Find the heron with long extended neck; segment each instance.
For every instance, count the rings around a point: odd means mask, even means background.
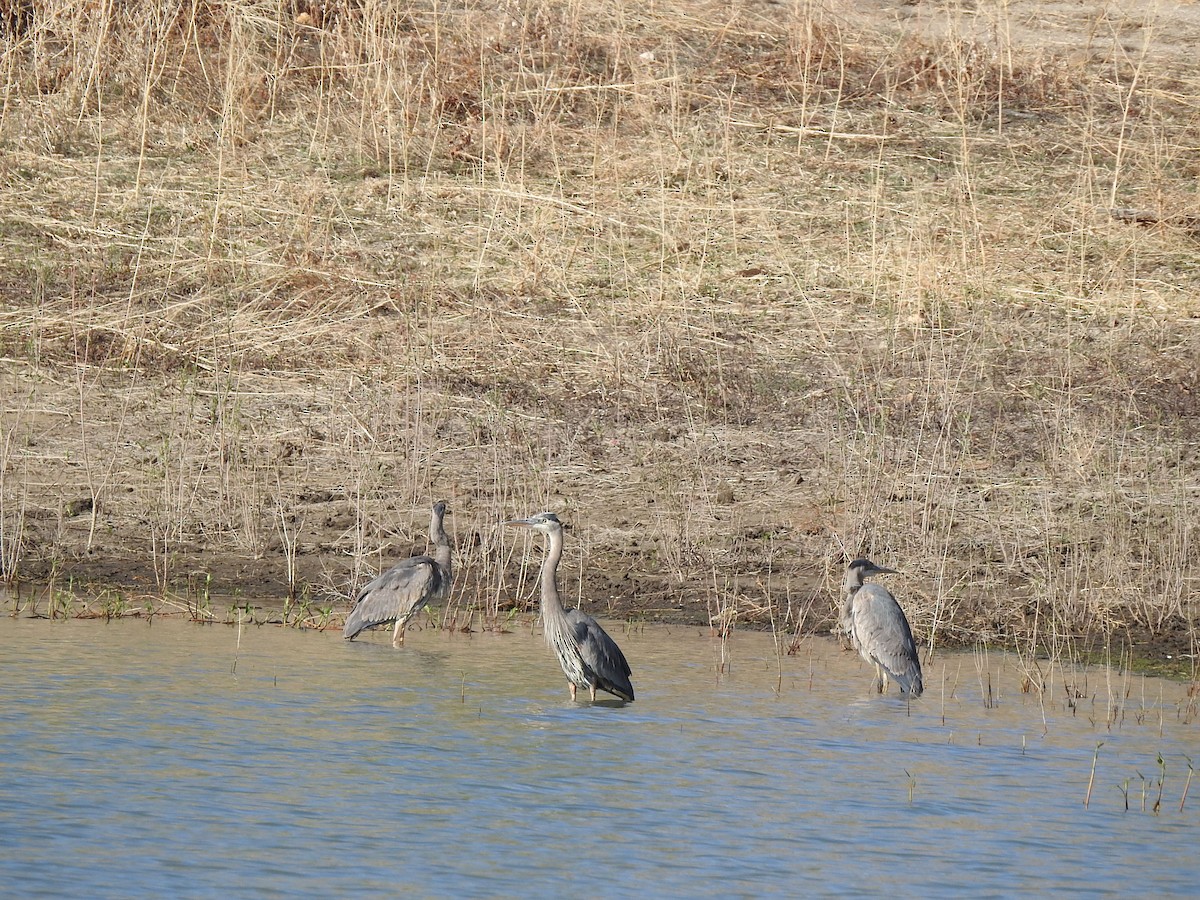
[[[527,528],[544,534],[548,540],[540,574],[542,615],[545,640],[555,652],[569,683],[571,699],[575,701],[578,688],[587,688],[594,703],[597,690],[603,690],[629,702],[634,701],[634,690],[630,680],[631,670],[625,657],[615,642],[593,618],[577,609],[564,609],[557,587],[556,572],[563,553],[563,525],[555,513],[543,512],[522,520],[508,521],[505,525]]]

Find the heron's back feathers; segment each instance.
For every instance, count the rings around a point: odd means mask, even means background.
[[[398,621],[406,622],[419,612],[427,603],[444,599],[448,595],[451,579],[446,567],[430,556],[422,555],[404,560],[383,573],[363,587],[357,594],[354,608],[346,620],[343,631],[344,639],[351,640],[363,630]]]
[[[634,689],[630,680],[631,670],[625,657],[617,644],[592,617],[576,609],[566,610],[567,621],[574,635],[585,670],[585,674],[597,687],[628,702],[634,702]]]
[[[866,661],[878,664],[907,694],[920,695],[923,690],[923,679],[916,645],[906,616],[892,594],[881,585],[867,582],[853,594],[850,616],[852,641]]]

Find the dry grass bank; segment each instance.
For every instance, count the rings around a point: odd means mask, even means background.
[[[819,3],[577,2],[336,3],[2,0],[0,121],[0,429],[0,562],[7,577],[106,587],[103,604],[120,611],[171,591],[198,605],[219,592],[335,618],[351,585],[420,542],[431,500],[450,499],[462,573],[447,620],[496,619],[529,596],[523,549],[492,526],[501,518],[551,507],[572,524],[567,585],[592,612],[682,620],[751,621],[801,631],[826,625],[844,561],[862,553],[905,572],[891,581],[926,641],[998,640],[1030,652],[1153,642],[1174,655],[1196,649],[1200,443],[1200,206],[1200,9],[1190,4],[864,3],[847,15]]]

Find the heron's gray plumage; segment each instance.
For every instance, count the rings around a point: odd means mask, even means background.
[[[533,529],[547,535],[548,544],[541,569],[541,605],[545,639],[555,652],[569,683],[572,700],[576,698],[577,687],[587,688],[594,702],[597,690],[603,690],[629,702],[634,701],[634,690],[630,680],[631,670],[625,657],[616,643],[593,618],[577,609],[563,609],[557,588],[556,573],[563,551],[563,525],[555,514],[546,512],[521,520],[512,521],[504,524]]]
[[[889,679],[896,682],[904,692],[918,697],[923,692],[923,679],[917,650],[907,618],[893,595],[881,585],[863,582],[866,577],[878,574],[894,574],[895,570],[880,567],[866,559],[856,559],[850,565],[843,581],[843,599],[839,623],[850,639],[851,643],[864,659],[876,666],[878,687],[881,691]]]
[[[440,501],[434,505],[431,518],[430,537],[434,549],[431,555],[421,555],[403,560],[364,586],[357,594],[354,608],[346,620],[343,631],[344,639],[351,640],[363,630],[394,622],[393,645],[402,643],[405,625],[430,602],[443,600],[448,596],[452,580],[450,542],[442,524],[447,509],[445,502]]]

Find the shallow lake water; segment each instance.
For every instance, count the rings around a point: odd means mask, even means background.
[[[1193,784],[1181,811],[1190,758],[1200,765],[1200,715],[1186,685],[1108,671],[1047,668],[1047,692],[1022,693],[1020,660],[1001,654],[940,654],[926,667],[927,694],[915,701],[870,692],[871,670],[828,638],[807,638],[797,655],[778,657],[770,635],[736,632],[725,645],[702,629],[608,625],[633,665],[637,702],[572,703],[556,660],[529,626],[504,635],[413,630],[399,651],[381,634],[347,644],[337,632],[194,625],[180,620],[50,621],[0,618],[0,748],[0,881],[7,896],[345,896],[387,894],[466,897],[863,895],[1009,896],[1018,893],[1195,894],[1200,873],[1200,784]],[[1095,759],[1089,808],[1083,808]]]

